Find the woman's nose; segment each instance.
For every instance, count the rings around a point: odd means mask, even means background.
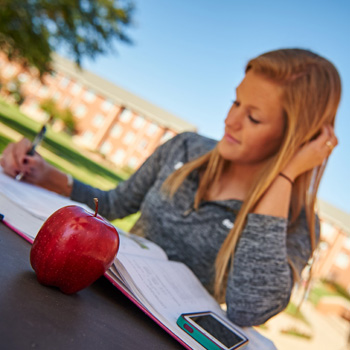
[[[239,110],[239,107],[237,107],[233,106],[230,110],[225,120],[225,125],[230,128],[233,129],[237,130],[241,128],[242,127],[243,117],[242,119],[242,114]]]

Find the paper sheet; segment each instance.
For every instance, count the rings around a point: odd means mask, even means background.
[[[115,262],[117,269],[127,282],[129,291],[157,318],[191,347],[195,349],[203,349],[193,339],[180,329],[176,323],[177,319],[181,313],[195,312],[212,311],[224,317],[226,316],[218,304],[214,299],[204,288],[188,267],[181,263],[176,262],[142,258],[120,253]],[[276,350],[274,344],[269,340],[261,335],[251,327],[243,329],[237,326],[232,325],[237,329],[247,335],[249,339],[249,344],[243,349],[252,350]],[[112,274],[115,269],[111,269]]]
[[[45,220],[55,211],[62,207],[69,205],[79,205],[90,212],[93,212],[93,210],[82,204],[71,200],[68,198],[42,188],[22,181],[17,181],[10,177],[4,174],[2,169],[0,166],[0,184],[1,192],[13,202],[21,206],[25,210],[37,217]]]

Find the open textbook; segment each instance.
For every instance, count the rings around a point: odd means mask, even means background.
[[[177,319],[182,313],[208,311],[212,311],[227,319],[224,312],[220,306],[201,284],[197,278],[187,266],[181,263],[168,260],[165,252],[157,245],[143,238],[125,232],[117,228],[120,235],[120,248],[114,263],[105,275],[113,284],[164,329],[188,349],[202,349],[204,348],[191,337],[176,324]],[[4,222],[30,242],[32,242],[44,221],[56,210],[67,205],[78,205],[93,213],[93,210],[84,205],[38,187],[22,182],[16,181],[4,175],[0,167],[0,213],[4,215]],[[233,325],[248,337],[249,342],[245,349],[250,350],[268,350],[276,349],[273,343],[258,333],[255,329],[248,327],[242,329]]]

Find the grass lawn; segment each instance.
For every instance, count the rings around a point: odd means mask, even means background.
[[[287,308],[283,311],[287,314],[305,323],[306,325],[310,326],[310,323],[305,316],[298,308],[293,302],[289,302]]]
[[[309,299],[316,307],[322,297],[327,296],[338,296],[343,297],[343,295],[339,294],[336,290],[325,283],[324,283],[320,281],[311,289],[308,300]]]
[[[44,140],[38,150],[45,159],[59,169],[71,174],[80,181],[105,190],[112,188],[125,178],[109,167],[101,164],[92,160],[80,150],[77,147],[73,142],[71,136],[62,132],[58,133],[53,131],[49,126]],[[20,112],[17,106],[8,105],[4,100],[0,100],[0,154],[8,143],[16,140],[20,137],[24,136],[32,140],[37,132],[41,128],[41,124],[29,118]],[[125,230],[129,230],[136,220],[139,214],[134,214],[124,219],[112,221],[115,225]]]
[[[296,328],[290,328],[288,329],[282,330],[281,333],[288,335],[295,336],[293,337],[298,337],[303,339],[310,340],[312,339],[312,335],[305,333],[304,333],[300,331]]]

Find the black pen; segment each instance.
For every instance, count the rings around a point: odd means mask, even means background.
[[[26,154],[31,156],[34,155],[36,147],[40,144],[44,137],[47,129],[47,125],[51,122],[52,118],[51,116],[50,118],[42,127],[38,133],[35,137],[31,147]],[[23,178],[24,174],[24,172],[20,172],[22,173],[17,174],[15,178],[15,180],[19,181]]]

